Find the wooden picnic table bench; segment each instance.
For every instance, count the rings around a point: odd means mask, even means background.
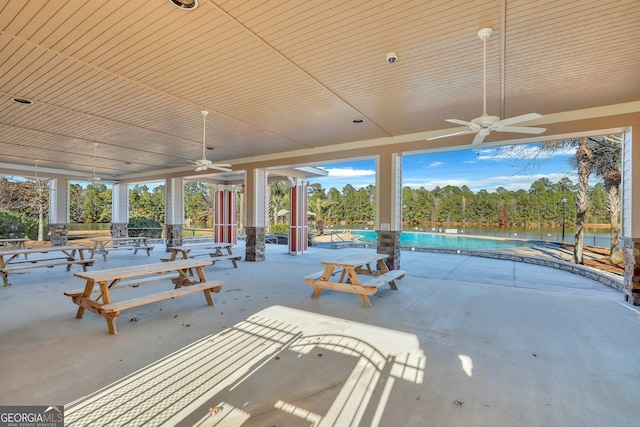
[[[154,248],[148,244],[148,238],[143,236],[137,237],[121,237],[99,238],[91,239],[92,245],[91,254],[91,258],[93,258],[95,254],[102,254],[105,262],[109,252],[115,250],[134,250],[134,254],[137,254],[139,250],[144,250],[150,257],[150,252]]]
[[[232,251],[233,243],[223,243],[210,242],[206,243],[202,243],[179,246],[168,247],[167,250],[171,252],[170,258],[163,259],[163,261],[172,261],[180,258],[185,259],[194,258],[200,256],[210,256],[213,265],[216,261],[226,260],[230,260],[235,268],[237,268],[237,261],[242,259],[241,255],[235,255]]]
[[[117,334],[116,320],[122,311],[131,308],[167,299],[175,299],[183,295],[203,291],[207,304],[211,306],[215,304],[211,296],[211,292],[219,292],[223,285],[223,281],[207,281],[203,268],[211,264],[211,260],[197,260],[190,259],[116,268],[79,273],[74,275],[86,281],[84,288],[66,291],[65,295],[71,297],[73,302],[79,306],[76,317],[82,318],[86,309],[106,318],[109,334]],[[156,293],[138,296],[129,299],[117,301],[112,301],[112,290],[130,286],[137,287],[142,284],[153,283],[167,283],[168,278],[173,285],[173,289],[166,289]],[[189,275],[195,269],[196,275]],[[98,284],[98,289],[93,288]]]
[[[394,290],[398,290],[395,281],[404,277],[405,272],[401,270],[389,270],[385,262],[389,255],[363,252],[349,255],[335,259],[321,262],[325,269],[304,277],[306,284],[314,288],[311,296],[317,299],[323,290],[327,289],[357,294],[364,307],[372,307],[368,296],[376,293],[379,287],[388,284]],[[359,275],[373,276],[368,281],[361,282]],[[340,278],[336,281],[330,278],[340,272]]]
[[[70,246],[59,246],[0,250],[0,274],[2,275],[4,286],[9,286],[8,274],[13,272],[35,268],[52,267],[62,265],[66,265],[68,272],[73,264],[81,265],[84,271],[87,271],[87,266],[92,266],[95,260],[89,259],[85,259],[84,251],[90,249],[83,246],[72,245]],[[19,259],[20,255],[25,255],[24,261]],[[37,255],[30,258],[27,255]]]

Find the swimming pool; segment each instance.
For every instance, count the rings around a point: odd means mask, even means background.
[[[526,241],[496,239],[456,235],[452,234],[435,233],[413,232],[403,231],[400,236],[400,243],[401,247],[406,248],[414,247],[418,248],[425,247],[447,249],[474,249],[478,250],[489,249],[509,249],[525,247],[531,247],[531,244]],[[376,243],[377,235],[375,231],[369,230],[353,230],[352,234],[362,235],[361,242],[370,243]]]

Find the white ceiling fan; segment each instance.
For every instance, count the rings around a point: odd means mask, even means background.
[[[97,176],[96,175],[96,165],[95,167],[96,159],[96,150],[98,143],[93,142],[93,146],[94,144],[93,155],[93,171],[91,177],[89,177],[89,181],[93,184],[96,184],[101,182],[101,178]]]
[[[493,33],[493,28],[483,28],[478,33],[478,37],[483,41],[484,51],[484,61],[483,66],[484,70],[483,81],[483,115],[470,121],[455,119],[445,119],[449,122],[469,127],[469,130],[457,132],[429,138],[426,140],[431,140],[458,135],[477,133],[472,144],[477,145],[482,143],[485,137],[489,135],[491,131],[533,134],[540,134],[546,131],[546,128],[518,126],[511,125],[541,118],[542,116],[536,113],[529,113],[502,120],[497,116],[489,116],[486,112],[486,42]]]
[[[208,169],[213,169],[226,172],[231,172],[232,170],[230,164],[215,164],[210,160],[206,158],[206,116],[208,115],[208,111],[202,109],[201,113],[203,116],[203,139],[202,154],[202,158],[194,161],[191,161],[197,165],[196,171],[202,171]]]

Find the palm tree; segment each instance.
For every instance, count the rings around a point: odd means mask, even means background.
[[[335,202],[325,199],[318,197],[313,197],[308,199],[308,209],[316,215],[316,221],[315,219],[317,233],[321,235],[324,234],[324,215],[329,207],[335,204]]]

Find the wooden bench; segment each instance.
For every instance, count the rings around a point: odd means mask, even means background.
[[[94,260],[84,258],[84,251],[89,249],[82,246],[56,246],[54,247],[28,248],[9,250],[0,250],[0,275],[2,278],[5,286],[9,286],[8,274],[13,272],[35,268],[50,268],[62,265],[66,265],[69,272],[72,265],[81,265],[85,272],[88,266],[94,265]],[[59,254],[59,256],[37,256],[23,260],[18,260],[19,255],[24,255],[26,257],[31,254],[36,255],[40,254],[53,255]]]
[[[378,288],[388,283],[392,289],[397,290],[397,287],[394,281],[398,279],[402,279],[405,275],[405,272],[401,270],[390,270],[390,271],[372,278],[361,284],[366,287],[373,287]]]
[[[176,299],[180,296],[197,292],[203,291],[208,305],[212,306],[214,305],[210,295],[211,292],[220,292],[224,282],[219,281],[215,282],[208,282],[192,285],[171,290],[138,297],[103,305],[98,309],[102,313],[113,315],[113,319],[117,317],[121,311],[131,308],[168,299]]]
[[[326,270],[322,270],[315,273],[308,275],[304,277],[305,280],[309,279],[310,280],[317,280],[321,278],[325,271]],[[332,271],[331,276],[337,275],[335,274],[340,273],[344,270],[340,268],[336,268]]]
[[[203,243],[180,246],[168,247],[167,250],[171,252],[171,256],[168,258],[161,258],[163,262],[171,261],[182,258],[183,259],[191,259],[203,256],[209,256],[213,264],[218,261],[224,260],[228,260],[232,262],[234,268],[238,268],[237,261],[242,259],[242,255],[233,254],[232,251],[233,243],[211,242],[206,243]]]
[[[121,237],[119,238],[101,238],[91,239],[93,246],[91,250],[91,258],[93,258],[95,254],[101,254],[106,262],[108,253],[115,250],[133,250],[135,255],[140,250],[146,251],[147,255],[150,256],[150,252],[154,247],[147,244],[147,237]]]
[[[134,279],[126,280],[122,280],[117,283],[118,288],[131,287],[139,287],[140,285],[168,279],[173,280],[179,278],[179,274],[171,273],[165,274],[157,274],[152,276]],[[71,297],[75,296],[79,296],[83,294],[85,289],[83,288],[79,288],[73,290],[65,291],[63,295]],[[95,288],[91,291],[94,293],[100,291],[100,288]]]
[[[67,265],[67,270],[70,270],[70,266],[74,264],[90,266],[94,264],[95,260],[90,259],[78,260],[72,260],[70,261],[65,259],[65,261],[48,262],[30,261],[23,261],[19,263],[26,263],[27,264],[21,265],[13,265],[18,263],[11,263],[12,267],[7,267],[1,270],[3,273],[7,273],[20,270],[43,267],[51,268],[57,266],[63,265]]]
[[[217,256],[213,254],[209,254],[210,258],[211,256],[212,264],[214,264],[218,261],[225,260],[230,260],[233,264],[234,268],[238,268],[236,262],[242,259],[242,256],[238,255],[227,255]]]

